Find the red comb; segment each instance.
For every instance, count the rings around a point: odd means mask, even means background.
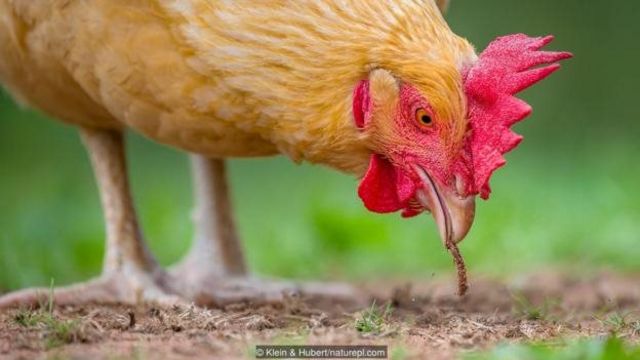
[[[505,164],[504,154],[518,145],[522,138],[509,129],[513,124],[523,119],[531,113],[531,107],[524,101],[517,99],[514,95],[545,78],[559,68],[559,64],[554,62],[572,57],[572,53],[543,51],[539,50],[552,41],[553,36],[531,38],[523,34],[516,34],[497,38],[480,55],[478,60],[468,71],[464,80],[465,93],[467,94],[471,132],[468,144],[473,158],[474,180],[472,192],[479,193],[483,199],[487,199],[490,193],[489,178],[495,170]],[[538,66],[553,63],[543,67]]]

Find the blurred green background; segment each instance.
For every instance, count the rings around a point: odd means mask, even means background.
[[[640,270],[640,165],[640,108],[638,104],[640,65],[640,2],[633,0],[619,1],[547,0],[513,1],[505,0],[453,0],[448,19],[455,32],[470,39],[480,50],[497,35],[519,32],[535,35],[555,34],[553,48],[572,51],[576,58],[566,62],[560,72],[522,95],[535,109],[533,116],[515,128],[526,137],[522,145],[507,157],[509,164],[495,174],[491,200],[479,203],[475,225],[461,247],[471,272],[499,275],[558,267],[581,271],[607,267],[628,271]],[[356,195],[357,180],[319,166],[298,166],[283,158],[231,160],[231,181],[239,225],[251,268],[257,273],[296,278],[366,278],[399,276],[421,278],[450,272],[454,269],[438,238],[435,227],[429,215],[403,221],[398,215],[377,215],[366,212]],[[99,273],[103,251],[103,226],[98,197],[88,162],[75,129],[54,122],[33,111],[18,108],[5,93],[0,93],[0,291],[32,285],[47,285],[52,277],[59,284],[80,280]],[[129,138],[130,167],[136,200],[144,230],[153,250],[165,265],[176,261],[188,248],[193,231],[190,224],[191,186],[187,156],[132,134]]]

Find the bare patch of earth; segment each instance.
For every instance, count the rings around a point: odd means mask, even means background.
[[[134,307],[97,305],[48,309],[13,309],[0,312],[0,358],[17,359],[45,358],[102,359],[184,359],[191,358],[246,359],[254,358],[253,350],[256,344],[372,344],[389,346],[389,354],[405,358],[453,359],[466,352],[485,349],[502,342],[549,341],[571,338],[606,336],[613,332],[631,342],[640,340],[640,276],[603,273],[581,278],[554,273],[525,276],[507,281],[475,279],[466,297],[457,297],[454,279],[440,279],[427,282],[390,281],[359,285],[363,290],[362,305],[347,304],[329,300],[307,299],[292,296],[280,303],[260,306],[247,303],[234,304],[218,309],[205,309],[192,306],[164,308],[148,305]]]

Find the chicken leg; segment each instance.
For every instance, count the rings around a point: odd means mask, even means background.
[[[247,271],[241,245],[236,231],[226,178],[224,161],[219,159],[211,159],[198,155],[191,155],[192,172],[194,189],[195,207],[192,215],[195,228],[195,235],[190,251],[180,263],[176,266],[174,271],[180,274],[180,278],[188,282],[198,282],[210,277],[223,276],[245,275]]]
[[[119,131],[90,129],[81,129],[81,136],[90,158],[97,181],[106,224],[106,249],[102,275],[85,283],[53,289],[53,300],[59,305],[85,304],[94,302],[107,303],[125,303],[132,304],[144,301],[153,301],[161,303],[177,303],[181,301],[172,288],[170,278],[158,264],[144,242],[137,220],[127,177],[123,134]],[[14,292],[0,298],[0,307],[23,306],[35,306],[47,302],[50,290],[42,287]]]

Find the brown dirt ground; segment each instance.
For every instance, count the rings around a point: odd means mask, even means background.
[[[463,298],[456,296],[455,279],[442,279],[410,283],[393,281],[361,284],[371,302],[375,299],[377,304],[391,304],[392,310],[376,333],[359,333],[354,325],[362,316],[363,307],[355,307],[324,300],[289,297],[283,303],[268,305],[234,304],[221,309],[205,309],[194,307],[161,308],[148,305],[135,307],[101,305],[82,307],[57,308],[52,312],[56,327],[38,319],[43,313],[15,309],[0,312],[0,358],[19,359],[41,358],[106,359],[185,359],[189,358],[252,359],[255,344],[374,344],[389,345],[389,354],[401,350],[407,358],[451,359],[467,351],[486,349],[500,342],[549,341],[559,338],[605,336],[613,331],[633,342],[640,341],[640,276],[624,275],[602,272],[588,277],[573,277],[551,273],[523,276],[507,281],[473,279],[469,293]],[[623,317],[625,321],[611,321],[617,316]]]

